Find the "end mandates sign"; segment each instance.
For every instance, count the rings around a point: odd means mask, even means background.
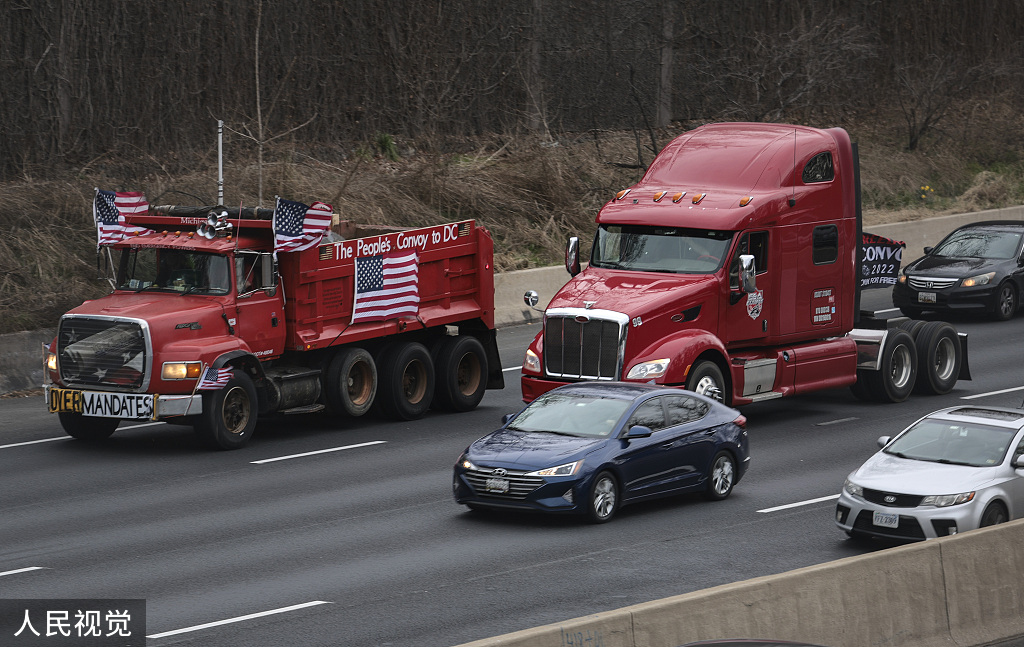
[[[139,599],[0,599],[0,645],[7,647],[146,647],[146,601]]]

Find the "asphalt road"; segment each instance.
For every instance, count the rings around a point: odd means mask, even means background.
[[[832,523],[834,503],[845,476],[876,449],[877,436],[895,432],[930,410],[970,402],[1018,407],[1024,398],[1021,348],[1024,314],[1005,324],[965,318],[952,323],[970,335],[971,382],[960,382],[948,396],[916,396],[898,405],[863,404],[844,389],[748,406],[752,467],[727,501],[712,503],[694,495],[626,507],[612,523],[594,527],[573,519],[510,514],[477,515],[454,503],[450,493],[451,466],[464,448],[521,405],[517,369],[535,324],[498,331],[507,388],[489,392],[476,412],[429,415],[421,421],[398,424],[365,417],[341,427],[325,417],[293,417],[261,423],[250,446],[235,452],[211,452],[202,447],[187,426],[125,424],[105,445],[89,445],[65,437],[41,397],[0,400],[0,598],[141,598],[147,600],[147,645],[346,646],[441,647],[885,548],[852,543]],[[864,306],[882,310],[890,305],[884,291],[868,292]]]

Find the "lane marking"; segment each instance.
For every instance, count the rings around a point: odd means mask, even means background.
[[[860,418],[854,417],[849,417],[847,418],[839,419],[835,420],[816,423],[816,426],[825,426],[858,420]]]
[[[1016,387],[995,391],[967,396],[961,396],[960,400],[961,399],[968,400],[995,395],[1013,392],[1017,391],[1024,390],[1024,386]]]
[[[18,574],[38,570],[50,570],[45,567],[33,567],[28,567],[4,572],[0,572],[0,577]]]
[[[301,604],[255,613],[193,626],[161,633],[148,635],[147,638],[154,639],[196,631],[208,628],[230,624],[267,616],[284,613],[314,606],[329,604],[334,604],[331,602],[318,600]]]
[[[371,441],[368,442],[345,446],[331,448],[296,454],[254,461],[249,462],[252,464],[262,464],[304,457],[333,452],[364,447],[386,443],[386,441]]]
[[[164,421],[156,421],[154,422],[145,423],[134,425],[126,426],[122,426],[116,427],[118,431],[122,430],[133,429],[166,424]]]
[[[42,439],[38,440],[15,443],[3,445],[0,445],[0,449],[12,448],[17,447],[41,443],[48,442],[70,439],[70,436],[65,436],[61,437],[58,437]]]
[[[873,314],[880,314],[900,312],[899,308],[895,308],[890,308],[881,310],[873,311]]]
[[[508,372],[521,370],[522,368],[521,366],[518,366],[514,367],[506,368],[502,369],[502,372]]]
[[[767,513],[814,504],[826,501],[838,499],[841,495],[838,494],[832,495],[809,500],[758,510],[759,513]]]

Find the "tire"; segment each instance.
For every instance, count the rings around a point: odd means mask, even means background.
[[[715,456],[711,463],[708,479],[707,489],[705,493],[706,497],[712,500],[725,500],[731,493],[735,483],[736,474],[735,461],[730,453],[721,450]]]
[[[330,414],[354,417],[362,416],[370,410],[377,392],[378,384],[377,367],[370,353],[361,348],[348,348],[340,351],[332,357],[327,369],[325,383],[325,403]]]
[[[76,413],[62,412],[58,414],[61,425],[68,435],[82,441],[93,442],[105,440],[111,436],[121,421],[117,418],[112,418],[85,416]]]
[[[899,326],[899,328],[908,332],[915,341],[921,329],[926,322],[919,320],[911,320],[903,322]]]
[[[587,511],[589,519],[592,523],[605,523],[611,520],[619,508],[619,491],[616,479],[610,472],[602,471],[595,478],[590,490],[587,500]]]
[[[986,527],[1007,522],[1009,519],[1006,508],[1000,501],[994,501],[987,506],[982,516],[979,527]]]
[[[1011,319],[1015,316],[1018,306],[1018,295],[1016,285],[1011,281],[1006,281],[1000,285],[992,312],[992,318],[998,321],[1006,321]]]
[[[729,405],[731,400],[727,392],[724,378],[721,369],[712,361],[705,360],[698,363],[687,379],[686,388],[696,393],[710,397],[724,404]]]
[[[421,343],[397,343],[384,351],[378,361],[378,391],[376,399],[376,409],[383,416],[401,420],[414,420],[423,416],[429,408],[434,394],[434,369],[430,354]]]
[[[935,321],[926,323],[920,328],[915,341],[918,357],[918,371],[914,392],[940,395],[950,392],[957,382],[962,361],[960,344],[956,328],[945,322]]]
[[[917,377],[918,357],[915,343],[909,332],[897,329],[889,331],[882,349],[880,369],[876,371],[866,371],[868,389],[874,399],[880,402],[901,402],[907,399],[912,391]]]
[[[203,412],[198,417],[194,430],[206,444],[215,449],[228,450],[238,449],[246,445],[251,438],[255,429],[258,409],[256,392],[251,377],[236,368],[228,384],[219,390],[203,392]]]
[[[446,337],[438,345],[433,356],[435,375],[435,388],[432,406],[438,409],[451,411],[464,412],[475,409],[483,398],[487,386],[488,364],[485,350],[482,344],[474,337],[462,335],[454,337]]]

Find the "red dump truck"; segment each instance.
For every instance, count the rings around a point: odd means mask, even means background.
[[[724,123],[703,126],[679,136],[661,151],[638,184],[619,192],[597,214],[597,231],[587,269],[580,271],[578,238],[569,239],[565,263],[573,278],[554,295],[545,311],[544,326],[527,350],[520,384],[526,402],[559,385],[577,380],[626,380],[684,387],[735,406],[835,387],[851,387],[859,398],[893,402],[905,399],[913,390],[946,394],[959,379],[969,379],[966,337],[947,322],[879,319],[860,311],[860,290],[893,282],[899,267],[899,244],[886,246],[862,231],[857,150],[845,130],[756,123]],[[538,297],[531,290],[525,298],[533,306]]]
[[[162,420],[189,424],[214,448],[231,449],[243,446],[252,436],[258,415],[319,412],[351,417],[373,411],[406,421],[420,417],[430,408],[465,412],[476,407],[487,388],[504,387],[494,330],[493,241],[488,231],[470,220],[416,229],[368,227],[334,219],[318,241],[290,251],[275,223],[278,209],[160,206],[145,206],[136,213],[120,213],[122,235],[102,247],[113,268],[112,293],[76,307],[61,317],[57,334],[47,350],[46,401],[70,436],[87,440],[107,439],[122,420]],[[101,243],[105,243],[102,218],[97,217]],[[303,215],[285,213],[294,225]]]

